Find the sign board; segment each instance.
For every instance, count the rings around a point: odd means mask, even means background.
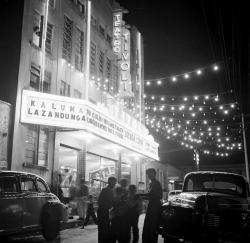
[[[9,131],[10,119],[11,105],[2,101],[0,101],[0,169],[7,169],[8,153],[8,147]]]
[[[21,122],[26,123],[43,125],[60,127],[86,130],[98,136],[111,141],[122,146],[155,160],[159,160],[158,153],[158,144],[152,140],[152,138],[148,136],[144,136],[138,133],[138,131],[134,130],[126,124],[116,120],[108,114],[107,114],[101,109],[88,101],[55,95],[47,94],[23,89],[21,111]]]

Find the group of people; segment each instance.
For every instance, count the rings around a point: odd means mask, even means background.
[[[138,242],[139,238],[139,233],[138,224],[139,216],[142,210],[142,199],[148,199],[149,201],[143,227],[142,240],[143,243],[156,243],[158,239],[157,229],[159,217],[160,216],[162,192],[161,184],[156,179],[156,171],[153,168],[147,169],[146,173],[151,182],[150,183],[149,192],[144,194],[137,194],[137,189],[135,185],[131,185],[127,188],[127,181],[124,179],[120,181],[120,185],[116,186],[117,181],[115,177],[109,177],[107,187],[103,188],[98,199],[98,209],[97,213],[98,223],[98,243],[114,243],[118,241],[118,243],[129,243],[131,239],[131,230],[133,237],[133,242]]]

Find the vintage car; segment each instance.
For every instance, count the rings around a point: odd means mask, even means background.
[[[181,190],[171,190],[170,192],[169,190],[168,197],[168,201],[169,201],[173,200],[176,196],[177,195],[181,193]]]
[[[182,192],[174,197],[174,199],[162,205],[161,225],[159,230],[165,242],[183,242],[187,241],[196,242],[222,242],[229,239],[235,242],[250,242],[249,238],[250,230],[249,224],[250,220],[249,195],[249,187],[247,181],[243,176],[231,173],[217,172],[205,171],[207,172],[192,172],[187,174],[184,180]]]
[[[36,175],[29,173],[9,171],[0,171],[0,238],[15,234],[22,234],[37,231],[42,232],[43,236],[48,240],[52,240],[56,238],[60,229],[60,224],[66,221],[67,217],[67,211],[65,205],[61,203],[59,199],[52,193],[50,191],[48,186],[42,178]]]

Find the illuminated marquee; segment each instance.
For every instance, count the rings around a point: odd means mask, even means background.
[[[122,12],[115,12],[113,18],[113,50],[115,54],[120,55],[121,53],[121,48],[122,42],[121,44],[122,30]]]
[[[102,110],[91,103],[83,100],[36,92],[35,91],[23,90],[21,112],[21,122],[25,123],[68,128],[79,129],[86,130],[103,138],[111,141],[155,160],[158,160],[158,144],[153,141],[147,136],[143,136],[129,127],[125,124],[115,120],[107,114],[105,114]]]

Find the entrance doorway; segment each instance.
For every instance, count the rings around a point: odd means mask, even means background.
[[[73,194],[76,188],[77,173],[77,169],[79,156],[79,151],[73,148],[68,147],[63,145],[60,145],[59,150],[59,166],[60,186],[62,190],[63,196],[64,201],[67,202],[71,200],[74,195]]]

